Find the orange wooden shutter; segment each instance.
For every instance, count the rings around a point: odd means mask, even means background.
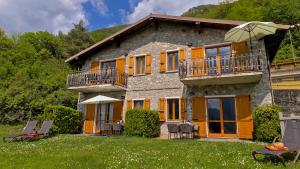
[[[117,101],[119,102],[114,102],[113,115],[113,122],[117,122],[121,120],[122,120],[122,115],[123,101]]]
[[[90,69],[90,71],[94,73],[98,73],[99,69],[99,61],[92,61]]]
[[[120,85],[124,85],[125,83],[125,76],[121,76],[123,75],[121,74],[125,72],[125,58],[118,58],[116,61],[116,68],[117,72],[116,79],[116,83]]]
[[[197,48],[192,48],[191,51],[191,55],[193,67],[193,76],[195,76],[206,75],[207,73],[207,64],[205,62],[204,50],[203,47],[195,47]]]
[[[232,53],[234,56],[237,55],[243,55],[248,54],[249,50],[246,42],[234,42],[236,43],[232,43]]]
[[[205,98],[203,97],[194,97],[192,100],[192,106],[193,122],[194,124],[198,124],[199,126],[199,136],[205,137],[206,135],[206,107]]]
[[[160,98],[159,101],[158,109],[159,107],[159,113],[160,121],[165,121],[165,99],[164,98]]]
[[[148,109],[149,111],[150,107],[150,99],[145,99],[144,102],[144,109]]]
[[[185,62],[186,57],[185,56],[185,48],[184,50],[183,48],[179,50],[179,61],[181,62]]]
[[[127,100],[127,111],[131,109],[132,109],[132,100]]]
[[[129,67],[128,75],[132,76],[134,73],[134,56],[129,56],[129,65],[128,63]]]
[[[161,52],[160,59],[160,72],[162,73],[166,72],[166,52],[164,51],[165,52]]]
[[[85,119],[84,124],[84,133],[89,133],[89,134],[93,133],[94,124],[95,110],[95,104],[87,104],[86,107]]]
[[[186,99],[185,98],[181,98],[181,120],[185,120],[186,119],[185,115],[186,117]]]
[[[252,139],[253,137],[253,120],[252,116],[251,107],[250,96],[236,96],[236,102],[237,114],[238,134],[239,138],[248,139]]]
[[[147,74],[151,74],[151,54],[147,53],[149,54],[147,54],[145,60],[146,58],[146,69],[145,73]]]

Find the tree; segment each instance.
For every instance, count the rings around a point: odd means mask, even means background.
[[[65,57],[66,58],[71,56],[79,52],[94,43],[94,40],[87,30],[84,24],[84,21],[81,20],[78,24],[74,24],[74,28],[69,31],[66,35],[60,32],[59,35],[61,38],[65,43],[66,50]]]

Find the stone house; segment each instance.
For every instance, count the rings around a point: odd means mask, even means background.
[[[78,109],[84,113],[84,121],[83,133],[99,133],[103,124],[124,120],[126,111],[132,108],[158,109],[161,123],[161,135],[167,134],[166,123],[179,123],[187,120],[200,126],[199,137],[223,137],[251,139],[253,131],[253,118],[252,111],[259,105],[272,102],[272,96],[268,65],[275,55],[288,27],[287,25],[278,25],[277,34],[267,36],[254,42],[253,54],[249,56],[249,42],[234,43],[224,42],[224,35],[230,29],[245,22],[236,21],[185,17],[152,14],[67,59],[66,62],[80,67],[81,71],[68,76],[67,85],[68,89],[79,92],[78,103],[88,100],[92,100],[101,95],[120,100],[112,102],[107,101],[100,104],[79,104]]]

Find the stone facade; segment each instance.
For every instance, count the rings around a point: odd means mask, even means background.
[[[226,85],[213,85],[201,87],[197,86],[185,86],[180,80],[178,72],[166,73],[160,73],[160,53],[165,50],[176,50],[180,48],[184,48],[186,52],[186,56],[187,62],[191,62],[191,47],[187,45],[192,44],[192,47],[215,44],[224,43],[224,36],[227,30],[209,28],[203,27],[200,32],[196,26],[187,26],[179,24],[164,23],[160,23],[158,27],[150,26],[128,37],[121,42],[120,46],[112,45],[103,49],[94,55],[88,58],[84,64],[83,69],[89,69],[92,60],[105,60],[114,59],[122,56],[126,58],[126,73],[128,70],[128,66],[129,56],[134,55],[142,55],[150,52],[152,61],[151,68],[151,74],[147,75],[129,76],[127,90],[123,92],[93,93],[82,93],[79,99],[82,100],[100,94],[117,98],[121,98],[121,96],[125,96],[125,100],[132,99],[141,99],[145,98],[150,99],[150,105],[151,109],[158,109],[159,98],[172,97],[183,97],[187,98],[187,107],[186,120],[192,120],[192,106],[191,99],[193,96],[238,95],[251,95],[252,109],[253,109],[262,104],[267,103],[271,103],[272,99],[270,91],[269,74],[268,72],[264,44],[262,40],[254,42],[253,53],[263,55],[264,63],[264,69],[262,77],[259,83]],[[124,101],[123,112],[123,119],[126,108],[126,104]]]

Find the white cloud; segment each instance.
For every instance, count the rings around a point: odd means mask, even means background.
[[[187,10],[192,7],[203,4],[209,4],[218,3],[218,0],[142,0],[135,6],[132,13],[128,13],[123,17],[125,17],[124,21],[127,23],[131,23],[136,21],[142,18],[151,13],[155,13],[173,15],[180,15]]]
[[[107,14],[108,10],[108,8],[105,3],[104,0],[90,0],[91,3],[93,7],[95,7],[99,13],[99,14],[103,16]]]
[[[79,20],[83,20],[87,22],[83,8],[82,4],[88,1],[86,0],[0,0],[0,27],[8,32],[23,32],[44,30],[48,30],[49,32],[56,33],[60,30],[66,32],[73,27],[73,23],[79,22]]]

